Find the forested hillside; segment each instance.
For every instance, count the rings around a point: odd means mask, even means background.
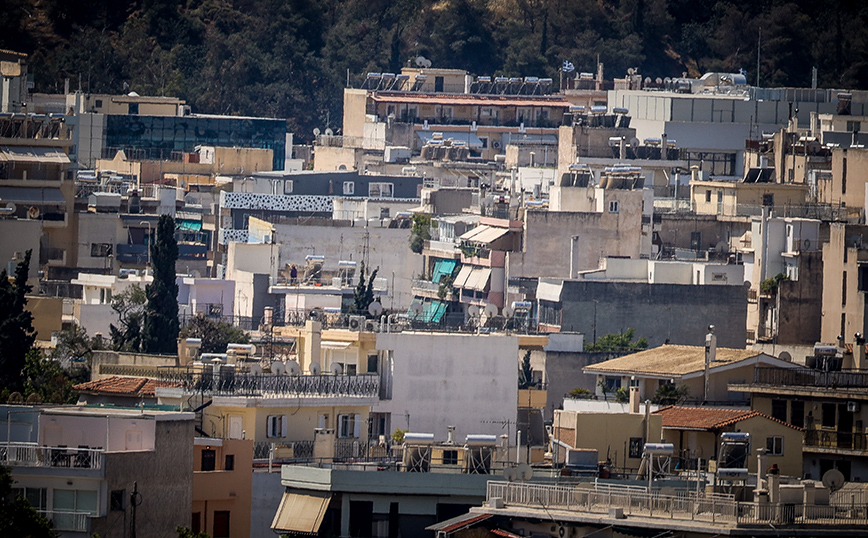
[[[437,67],[464,68],[476,74],[554,77],[563,60],[570,60],[579,71],[594,71],[597,57],[605,64],[606,79],[623,75],[627,67],[638,67],[641,73],[654,77],[679,76],[684,70],[695,76],[710,70],[747,70],[749,82],[755,83],[758,36],[762,43],[760,82],[764,86],[809,86],[812,66],[817,66],[822,87],[868,88],[868,3],[857,0],[818,1],[606,0],[207,0],[201,2],[169,0],[3,0],[0,4],[0,47],[30,54],[36,92],[62,92],[64,78],[69,78],[71,87],[93,92],[122,93],[125,81],[138,94],[171,95],[186,99],[197,112],[285,117],[300,138],[309,138],[312,127],[340,127],[341,93],[349,71],[354,77],[369,70],[396,72],[412,58],[423,54]]]

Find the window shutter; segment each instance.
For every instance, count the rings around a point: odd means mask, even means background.
[[[268,416],[267,419],[267,431],[266,433],[268,438],[270,438],[274,437],[274,417],[272,416]]]
[[[287,437],[288,431],[288,418],[286,415],[282,415],[281,418],[281,424],[280,437]]]
[[[353,438],[360,438],[361,428],[361,414],[354,414],[354,423]]]

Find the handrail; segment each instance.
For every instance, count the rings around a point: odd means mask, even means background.
[[[63,467],[79,469],[99,470],[103,468],[102,457],[105,451],[101,448],[53,446],[43,446],[32,443],[0,443],[0,462],[8,466],[41,467]]]

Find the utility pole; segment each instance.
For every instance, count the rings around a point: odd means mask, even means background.
[[[141,505],[142,501],[141,495],[138,493],[137,486],[137,482],[138,481],[134,482],[134,487],[133,491],[130,495],[130,506],[131,514],[130,527],[130,531],[129,538],[136,538],[136,511],[138,506]]]

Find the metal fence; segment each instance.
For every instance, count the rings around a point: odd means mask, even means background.
[[[54,511],[56,510],[37,510],[37,512],[48,520],[52,524],[53,530],[57,531],[78,532],[87,532],[89,525],[89,518],[93,515],[88,512]]]
[[[196,393],[206,393],[222,396],[280,396],[284,395],[307,396],[351,396],[376,397],[379,393],[379,374],[345,375],[291,375],[235,373],[215,375],[210,371],[199,372],[189,371],[171,367],[159,368],[158,376],[161,381],[180,384],[186,391]]]
[[[756,368],[754,383],[781,386],[798,386],[832,388],[863,388],[868,387],[868,373],[855,371],[826,371],[804,368],[792,369]]]
[[[41,446],[29,443],[1,443],[0,448],[0,463],[8,466],[39,467],[60,467],[95,470],[102,469],[103,450],[99,448],[91,448],[87,447],[71,448],[64,446]]]

